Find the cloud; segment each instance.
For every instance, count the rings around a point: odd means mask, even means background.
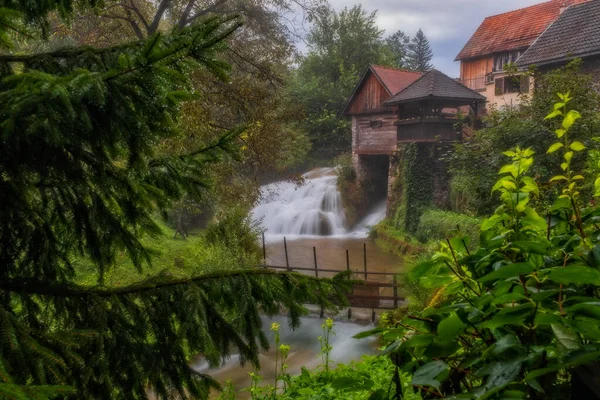
[[[436,68],[453,77],[457,77],[459,73],[459,63],[452,61],[478,27],[485,17],[525,7],[542,2],[538,0],[502,0],[498,1],[480,0],[372,0],[360,2],[355,0],[330,0],[330,4],[337,10],[352,6],[359,3],[368,11],[377,11],[377,23],[380,28],[385,30],[386,34],[391,34],[399,29],[412,36],[421,27],[430,41],[434,55],[433,63]]]

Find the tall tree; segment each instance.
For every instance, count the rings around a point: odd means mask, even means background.
[[[189,77],[199,69],[226,79],[228,66],[220,57],[226,41],[242,24],[237,16],[206,18],[170,34],[153,33],[149,38],[102,49],[90,47],[64,49],[33,55],[0,55],[0,227],[0,398],[45,399],[69,396],[80,399],[147,398],[149,389],[165,400],[172,391],[181,398],[206,398],[212,380],[193,371],[187,363],[191,354],[202,354],[211,365],[218,365],[235,348],[242,360],[258,364],[257,351],[267,346],[258,311],[274,314],[281,306],[290,309],[290,324],[297,325],[303,302],[314,302],[331,307],[330,298],[345,288],[344,280],[324,281],[291,274],[278,274],[241,265],[225,271],[179,279],[164,275],[148,277],[141,271],[153,258],[139,239],[159,232],[152,215],[165,210],[185,194],[194,195],[207,176],[211,161],[218,158],[243,130],[237,128],[210,143],[177,154],[157,153],[156,144],[178,135],[180,111],[194,93]],[[56,11],[68,17],[74,8],[68,0],[26,3],[12,2],[0,7],[0,38],[9,46],[10,32],[36,22],[47,28],[46,14]],[[103,276],[123,254],[131,259],[140,274],[139,282],[122,288],[103,285]],[[98,286],[84,286],[74,283],[77,272],[73,259],[86,257],[98,272]]]
[[[421,29],[419,29],[415,36],[411,40],[408,46],[409,53],[408,54],[408,64],[412,70],[423,72],[427,71],[433,68],[431,61],[433,57],[433,52],[431,49],[429,41]]]
[[[391,60],[393,64],[392,66],[399,68],[403,68],[407,67],[409,51],[409,46],[411,38],[402,31],[399,30],[394,33],[385,39],[385,44],[388,50],[391,54]]]
[[[360,4],[350,8],[344,8],[340,13],[328,7],[316,17],[308,37],[308,54],[300,59],[292,87],[294,96],[306,111],[306,117],[302,126],[311,140],[313,157],[329,159],[334,155],[351,149],[351,135],[349,121],[340,114],[360,76],[370,64],[389,63],[389,52],[384,51],[383,32],[376,25],[376,12],[368,13]]]

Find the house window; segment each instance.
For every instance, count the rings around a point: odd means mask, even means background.
[[[506,66],[515,62],[516,62],[522,53],[519,49],[518,51],[512,51],[508,52],[498,53],[494,55],[494,61],[493,72],[499,72],[503,71]]]
[[[370,127],[373,128],[379,128],[383,126],[382,120],[371,120],[370,123]]]
[[[495,95],[502,95],[508,93],[528,93],[530,84],[530,77],[523,75],[521,76],[508,76],[495,79]]]

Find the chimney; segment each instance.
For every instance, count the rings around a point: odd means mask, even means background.
[[[568,1],[564,0],[558,0],[561,1],[561,6],[559,10],[559,13],[562,14],[568,7],[569,6]]]

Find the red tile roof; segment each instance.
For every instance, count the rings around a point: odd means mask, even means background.
[[[370,68],[375,74],[391,95],[394,95],[404,89],[415,81],[421,77],[422,73],[374,65],[371,65]]]
[[[543,3],[486,18],[455,59],[459,60],[476,57],[498,52],[514,50],[525,48],[531,45],[537,37],[541,35],[551,23],[557,19],[561,12],[562,7],[585,2],[589,0],[552,0]]]

